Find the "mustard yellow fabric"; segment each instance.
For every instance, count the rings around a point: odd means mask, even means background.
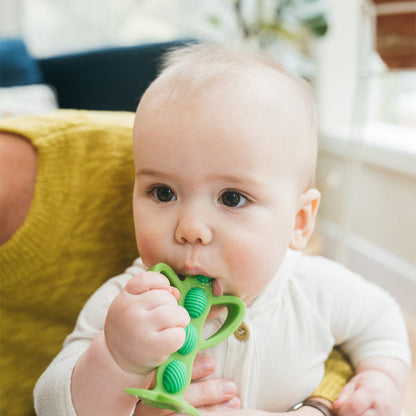
[[[129,113],[60,110],[44,116],[16,118],[0,121],[0,130],[19,134],[29,139],[38,150],[38,171],[34,197],[28,217],[23,225],[6,244],[0,247],[0,307],[0,361],[1,365],[0,386],[0,414],[11,416],[30,416],[34,415],[32,393],[36,380],[59,350],[65,337],[72,329],[79,311],[87,299],[105,280],[124,271],[138,254],[135,243],[131,206],[134,172],[132,155],[131,134],[134,115]],[[334,399],[350,375],[349,366],[340,355],[336,355],[328,362],[326,378],[316,395]]]
[[[129,113],[69,111],[62,110],[46,116],[9,119],[0,121],[0,130],[17,133],[28,138],[38,150],[38,171],[34,199],[28,216],[24,224],[7,243],[0,247],[1,287],[0,334],[1,362],[0,387],[0,414],[12,416],[34,415],[32,393],[35,382],[52,359],[59,351],[66,335],[71,332],[80,309],[91,294],[107,279],[122,272],[137,257],[131,208],[131,199],[134,177],[131,133],[134,115]]]
[[[322,382],[312,395],[312,396],[325,398],[333,402],[337,397],[344,386],[354,374],[354,372],[349,362],[343,354],[336,348],[334,348],[325,363],[325,373]]]

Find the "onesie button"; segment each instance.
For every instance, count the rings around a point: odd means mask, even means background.
[[[244,321],[234,333],[234,336],[240,341],[247,341],[249,338],[250,334],[249,329],[246,323]]]

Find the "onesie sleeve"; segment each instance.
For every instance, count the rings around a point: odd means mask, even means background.
[[[105,318],[110,305],[114,299],[133,275],[143,271],[142,267],[132,266],[123,274],[109,280],[98,289],[89,299],[79,314],[74,330],[66,339],[60,352],[49,365],[36,384],[34,391],[34,401],[37,416],[77,416],[72,404],[71,391],[71,382],[72,372],[79,357],[88,347],[92,341],[104,327]]]
[[[400,359],[410,367],[411,361],[411,355],[408,343],[407,329],[399,306],[391,296],[380,288],[368,282],[367,291],[363,289],[361,296],[362,308],[358,308],[355,312],[356,324],[355,330],[348,321],[347,325],[351,330],[351,336],[347,337],[340,331],[335,332],[339,340],[340,346],[350,357],[353,364],[355,365],[366,358],[371,357],[383,356]],[[353,296],[351,302],[355,301]],[[363,314],[366,319],[361,318]],[[362,315],[358,312],[361,309]]]
[[[321,257],[306,259],[306,265],[310,279],[308,284],[315,286],[310,288],[313,295],[316,308],[327,325],[333,336],[335,345],[339,345],[344,352],[348,355],[354,367],[361,361],[369,357],[383,356],[400,359],[410,367],[411,357],[406,326],[398,304],[391,295],[381,288],[341,265],[332,261]]]

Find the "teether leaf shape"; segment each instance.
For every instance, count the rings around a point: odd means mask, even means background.
[[[191,381],[192,365],[198,350],[209,348],[223,341],[235,331],[244,319],[246,309],[243,301],[237,297],[225,295],[216,297],[212,292],[212,281],[210,277],[200,275],[194,276],[185,276],[183,282],[169,266],[163,263],[159,263],[149,270],[158,272],[166,276],[172,285],[176,287],[180,293],[178,304],[184,307],[188,312],[191,318],[191,322],[186,329],[186,338],[182,347],[177,351],[171,354],[165,362],[156,369],[155,386],[153,390],[130,388],[126,389],[126,392],[140,399],[147,406],[175,411],[193,416],[200,416],[200,412],[184,400],[183,396]],[[201,337],[202,329],[211,306],[220,305],[228,308],[228,315],[223,325],[217,332],[207,339]]]

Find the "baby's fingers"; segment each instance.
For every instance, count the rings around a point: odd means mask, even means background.
[[[240,401],[237,396],[237,387],[232,381],[224,379],[210,379],[191,383],[184,397],[190,403],[199,410],[208,410],[212,411],[216,410],[235,409],[240,407]]]
[[[333,406],[334,410],[337,410],[342,407],[351,395],[355,390],[356,386],[354,382],[350,381],[347,385],[344,386],[336,400],[334,401]]]
[[[199,380],[209,376],[215,371],[216,365],[215,360],[211,357],[197,354],[193,363],[192,372],[192,380]]]
[[[171,305],[167,303],[154,307],[148,315],[152,325],[156,330],[161,331],[174,327],[178,327],[185,328],[190,322],[190,318],[189,314],[186,309],[180,306],[176,305]]]
[[[228,411],[234,409],[240,409],[241,405],[240,398],[236,396],[234,397],[228,401],[218,404],[201,407],[198,408],[199,411],[204,412],[200,414],[205,414],[205,412],[208,412],[211,414],[211,412],[220,412],[224,411]]]
[[[172,327],[159,332],[156,339],[159,347],[157,348],[160,353],[164,355],[168,355],[180,349],[183,345],[186,337],[186,333],[184,329],[180,327]]]
[[[337,415],[342,416],[352,416],[350,415],[359,416],[357,415],[364,416],[364,415],[368,416],[372,415],[374,411],[372,409],[372,401],[369,395],[362,389],[357,388],[353,391],[343,403],[341,406],[333,404],[334,410],[337,410]]]
[[[163,275],[159,273],[151,271],[148,271],[134,276],[126,285],[124,289],[129,293],[134,295],[138,295],[147,291],[157,289],[166,290],[174,295],[177,300],[179,299],[179,292],[177,288],[171,286],[169,280]]]

